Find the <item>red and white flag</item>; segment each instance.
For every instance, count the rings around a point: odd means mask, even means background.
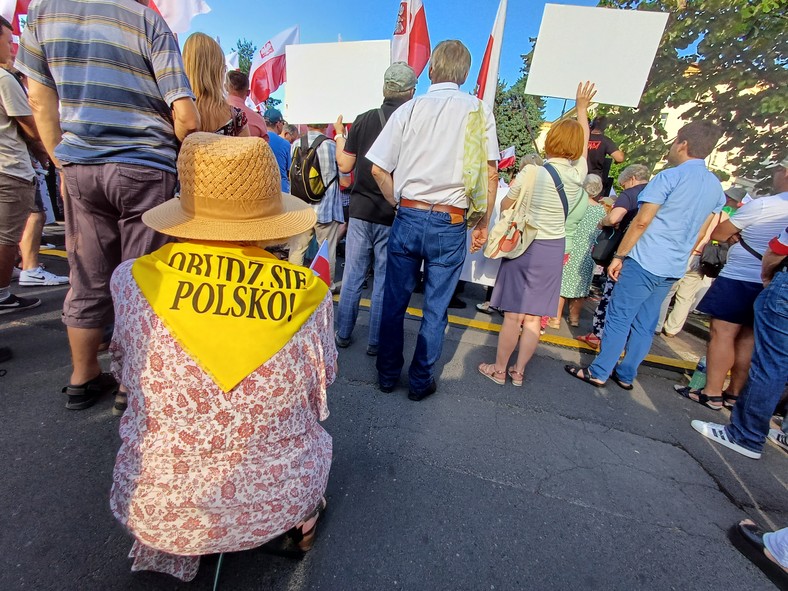
[[[204,0],[150,0],[149,7],[159,13],[167,23],[174,34],[181,34],[187,32],[190,28],[192,19],[196,16],[208,13],[212,10]]]
[[[264,44],[257,52],[252,62],[250,70],[250,81],[251,97],[255,103],[261,103],[266,101],[274,91],[286,81],[286,59],[285,46],[300,43],[300,28],[296,26],[279,33]]]
[[[418,78],[428,63],[431,53],[431,49],[425,12],[422,0],[403,0],[400,4],[391,49],[391,62],[405,62],[412,67]]]
[[[228,54],[225,54],[225,63],[228,71],[238,70],[240,66],[240,54],[236,51],[232,51]]]
[[[489,107],[493,108],[497,89],[499,66],[507,9],[507,0],[500,0],[500,2],[493,29],[487,45],[477,81],[476,96],[485,102]]]
[[[330,271],[328,240],[324,240],[310,266],[310,268],[313,272],[316,275],[330,287],[331,287],[332,279]]]
[[[514,165],[516,161],[515,146],[511,146],[500,153],[500,158],[498,164],[498,170],[503,170],[508,168]]]

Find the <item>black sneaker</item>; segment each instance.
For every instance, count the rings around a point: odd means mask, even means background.
[[[341,348],[345,348],[349,347],[351,343],[351,339],[347,338],[344,338],[340,337],[338,332],[336,332],[335,335],[335,342],[337,346]]]
[[[437,391],[437,385],[435,381],[436,380],[432,380],[428,387],[424,391],[420,392],[416,392],[412,390],[409,391],[408,398],[413,401],[420,401],[429,396],[433,394]]]
[[[118,389],[118,385],[111,373],[101,373],[95,378],[81,385],[67,385],[61,391],[69,396],[65,407],[70,410],[81,410],[86,409],[94,405],[101,396],[107,393],[116,393]]]
[[[33,308],[37,307],[41,304],[41,300],[36,298],[20,298],[13,294],[11,294],[8,298],[0,303],[0,315],[1,315]]]

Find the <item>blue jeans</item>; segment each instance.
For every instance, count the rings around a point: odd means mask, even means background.
[[[349,339],[354,329],[358,314],[362,288],[369,267],[374,255],[374,278],[370,314],[370,320],[368,342],[369,346],[378,346],[384,286],[387,263],[387,246],[391,229],[390,226],[368,222],[360,219],[350,218],[346,236],[345,264],[337,317],[337,333],[340,338]]]
[[[770,419],[779,401],[788,377],[788,270],[776,274],[769,286],[759,295],[755,302],[754,349],[747,383],[733,409],[727,432],[731,440],[752,451],[761,452],[769,429]]]
[[[433,379],[433,368],[441,354],[445,330],[448,323],[448,306],[458,282],[465,256],[466,236],[466,223],[451,224],[449,214],[401,207],[392,227],[388,245],[388,257],[381,324],[380,343],[377,364],[380,385],[393,386],[399,378],[404,362],[403,352],[404,340],[404,317],[412,294],[417,284],[420,268],[424,263],[424,278],[423,317],[413,358],[409,369],[410,391],[421,394],[429,387]]]
[[[620,380],[627,383],[632,383],[637,375],[637,369],[650,350],[662,302],[676,279],[660,277],[648,272],[632,258],[626,258],[619,279],[615,286],[607,310],[600,352],[588,369],[595,379],[606,381],[615,369]],[[621,354],[626,349],[626,354],[620,365],[616,366]]]

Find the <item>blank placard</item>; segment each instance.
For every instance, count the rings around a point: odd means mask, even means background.
[[[318,123],[333,123],[341,113],[345,122],[353,122],[358,115],[382,105],[384,74],[391,62],[390,41],[372,41],[290,45],[286,46],[287,80],[285,94],[284,115],[288,122],[301,124]]]
[[[588,80],[596,83],[597,91],[594,102],[637,108],[668,18],[668,13],[546,4],[525,91],[528,94],[570,99],[575,99],[578,82]]]

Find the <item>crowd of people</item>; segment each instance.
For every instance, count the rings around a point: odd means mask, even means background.
[[[221,47],[209,35],[194,33],[181,48],[162,18],[142,0],[43,0],[31,5],[15,64],[19,76],[0,70],[0,315],[32,308],[41,303],[9,292],[16,257],[21,248],[20,286],[71,284],[62,309],[74,366],[64,391],[68,410],[84,410],[106,395],[115,395],[113,413],[123,416],[111,498],[112,512],[134,537],[132,568],[166,572],[187,581],[196,575],[200,555],[251,548],[283,536],[301,552],[313,544],[331,463],[331,436],[318,424],[328,416],[327,389],[337,375],[337,349],[351,347],[362,291],[371,272],[373,284],[366,353],[376,358],[378,387],[387,394],[399,387],[404,367],[405,315],[412,293],[423,283],[423,315],[408,371],[408,398],[418,402],[436,393],[444,335],[467,249],[480,251],[494,232],[499,151],[494,114],[484,102],[460,90],[470,70],[471,54],[459,40],[442,41],[431,54],[428,92],[414,98],[417,76],[406,63],[392,63],[382,80],[383,102],[354,120],[289,125],[276,108],[258,112],[248,107],[249,78],[240,71],[226,72]],[[625,163],[625,153],[605,135],[606,119],[588,120],[595,85],[578,84],[575,119],[561,119],[548,132],[543,156],[526,157],[500,206],[500,212],[527,213],[534,238],[519,256],[504,258],[487,305],[504,313],[495,359],[477,370],[496,384],[521,386],[545,324],[559,322],[568,301],[570,325],[578,327],[596,266],[590,254],[601,228],[617,229],[622,237],[604,273],[604,286],[591,333],[580,338],[600,351],[590,366],[565,366],[569,375],[598,388],[609,380],[630,391],[658,327],[670,337],[680,330],[693,299],[707,280],[700,271],[700,255],[711,242],[731,243],[727,262],[698,307],[713,318],[705,388],[676,387],[681,396],[713,409],[732,408],[730,425],[693,421],[693,429],[750,458],[759,458],[767,436],[787,450],[786,431],[770,427],[788,375],[788,159],[771,163],[774,194],[742,204],[726,193],[705,163],[724,131],[708,121],[694,121],[682,127],[669,149],[666,168],[651,178],[652,164],[630,163],[617,176],[620,192],[607,208],[600,200],[611,193],[610,162]],[[35,165],[45,170],[52,162],[61,180],[70,278],[57,277],[41,268],[36,257],[41,234]],[[763,536],[746,523],[743,527],[784,570],[788,565],[788,529]],[[330,280],[326,283],[304,266],[313,240],[326,245]],[[0,61],[11,64],[11,25],[0,18]],[[111,373],[102,372],[98,353],[110,330]],[[340,283],[336,249],[345,236],[344,272]],[[332,294],[340,293],[335,323]],[[665,321],[671,298],[677,302]],[[287,257],[270,254],[284,247]]]

